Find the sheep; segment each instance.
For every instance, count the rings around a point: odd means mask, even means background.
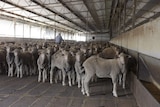
[[[87,59],[83,64],[84,70],[85,70],[85,74],[82,80],[82,90],[81,90],[83,94],[87,94],[87,96],[90,96],[89,91],[89,82],[92,77],[96,74],[97,77],[103,78],[107,78],[107,77],[112,79],[113,87],[113,96],[118,97],[117,92],[117,84],[119,76],[122,72],[123,76],[123,88],[125,88],[126,72],[127,74],[126,66],[126,62],[125,58],[126,58],[129,56],[123,53],[120,53],[117,59],[106,59],[102,58],[97,55],[92,56]]]

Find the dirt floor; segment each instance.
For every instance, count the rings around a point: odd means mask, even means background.
[[[77,88],[77,85],[72,87],[66,86],[62,86],[61,83],[55,84],[49,84],[49,82],[43,83],[38,83],[37,80],[37,76],[24,77],[22,79],[14,77],[8,77],[5,75],[0,75],[0,107],[138,107],[134,97],[132,93],[131,93],[129,89],[122,89],[119,85],[118,89],[118,93],[119,97],[117,98],[113,97],[112,94],[112,86],[111,81],[110,79],[100,80],[98,82],[90,84],[91,93],[91,97],[83,96],[79,88]]]

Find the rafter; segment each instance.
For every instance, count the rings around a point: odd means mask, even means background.
[[[92,30],[94,30],[95,29],[93,25],[92,25],[80,14],[76,11],[74,10],[62,0],[57,0],[65,7],[76,16],[83,22],[86,24],[88,24],[89,28]]]
[[[46,25],[46,26],[49,26],[55,29],[60,29],[66,31],[67,29],[64,29],[54,25],[53,25],[34,19],[11,12],[14,12],[6,11],[6,10],[0,9],[1,12],[9,13],[9,14],[15,15],[15,16],[18,16],[19,18],[16,17],[16,18],[11,16],[8,16],[8,15],[3,15],[3,14],[0,14],[0,17],[4,17],[10,20],[14,20],[15,19],[18,20],[20,22],[24,23],[24,20],[27,23],[35,24],[34,22],[38,22],[38,26],[40,24],[40,25]],[[26,19],[28,19],[26,20]],[[27,21],[28,20],[28,21]],[[33,21],[33,22],[32,22]]]
[[[92,1],[90,0],[83,0],[84,3],[90,13],[96,24],[99,30],[100,29],[101,31],[100,21],[98,17],[98,15],[96,11],[95,7],[93,3],[89,3]]]
[[[136,14],[135,16],[135,19],[136,19],[143,16],[146,12],[143,12],[141,10],[146,10],[146,8],[151,10],[152,8],[154,8],[155,5],[157,5],[158,3],[160,3],[160,1],[159,0],[150,0],[149,2],[146,3],[146,5],[145,4],[143,8],[140,9]],[[132,23],[132,18],[128,20],[126,24],[127,26]],[[151,4],[152,2],[155,2],[155,4]],[[156,3],[157,3],[157,4]]]
[[[155,19],[159,17],[160,17],[160,12],[157,12],[156,14],[149,18],[145,18],[145,20],[135,25],[135,27],[137,27],[150,21],[151,20]],[[130,30],[133,28],[129,29]]]
[[[16,4],[6,0],[1,1],[3,2],[16,7],[26,11],[34,14],[42,17],[55,22],[62,25],[70,28],[78,31],[82,31],[78,29],[75,29],[75,28],[63,23],[57,21],[51,18],[50,18],[38,13],[25,8]]]
[[[77,23],[76,23],[69,18],[60,13],[53,10],[49,8],[35,0],[30,0],[33,2],[45,9],[53,13],[66,20],[70,22],[84,30],[89,30],[87,29],[83,26],[82,26]]]

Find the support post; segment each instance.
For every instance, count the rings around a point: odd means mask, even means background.
[[[135,17],[136,5],[136,1],[138,0],[133,0],[133,5],[132,18],[132,28],[136,27],[135,26]]]

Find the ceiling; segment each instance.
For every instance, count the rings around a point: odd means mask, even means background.
[[[159,17],[160,13],[160,0],[0,0],[0,17],[5,17],[11,18],[15,20],[18,20],[30,22],[37,23],[64,29],[67,30],[85,32],[108,32],[112,26],[112,29],[116,28],[117,24],[115,23],[119,23],[118,25],[121,29],[125,27],[125,30],[128,30],[132,28],[133,24],[133,16],[134,18],[134,26],[138,26],[152,19]],[[134,3],[136,4],[134,9]]]

